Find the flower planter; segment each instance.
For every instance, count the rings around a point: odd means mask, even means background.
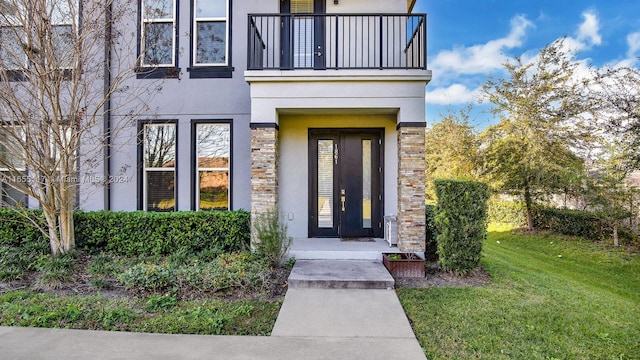
[[[421,258],[415,253],[383,253],[383,264],[394,278],[411,277],[425,277],[425,260]]]

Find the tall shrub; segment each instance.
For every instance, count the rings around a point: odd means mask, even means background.
[[[487,234],[487,203],[489,196],[489,190],[486,184],[473,181],[439,179],[434,182],[438,200],[436,210],[435,221],[437,233],[437,245],[440,265],[446,270],[462,274],[468,273],[477,267],[480,259],[483,242]]]

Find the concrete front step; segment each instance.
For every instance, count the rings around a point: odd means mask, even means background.
[[[288,284],[289,288],[312,288],[335,289],[392,289],[394,286],[394,279],[380,261],[366,260],[297,260],[288,279]]]

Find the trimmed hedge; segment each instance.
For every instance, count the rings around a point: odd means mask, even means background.
[[[477,267],[480,260],[483,242],[487,235],[487,203],[489,196],[489,190],[486,184],[473,181],[437,179],[434,184],[438,200],[436,208],[435,222],[437,231],[437,245],[440,264],[444,270],[453,271],[459,274],[469,273]]]
[[[248,249],[250,240],[250,214],[245,211],[209,211],[158,213],[150,212],[112,212],[108,211],[86,212],[79,211],[74,213],[76,246],[91,252],[109,251],[117,254],[130,256],[141,255],[168,255],[181,248],[186,248],[193,253],[210,250],[221,252],[232,252]],[[0,243],[13,246],[32,241],[44,241],[42,234],[33,226],[26,222],[24,218],[13,210],[0,209]],[[31,211],[32,218],[42,217],[41,211]]]
[[[437,234],[435,224],[435,211],[436,207],[433,205],[426,205],[425,209],[426,221],[426,233],[425,260],[430,261],[438,261],[437,248]]]
[[[611,230],[607,223],[595,214],[590,212],[566,209],[548,208],[538,207],[533,209],[533,218],[534,228],[541,230],[547,230],[566,235],[582,237],[586,239],[595,240],[601,240],[611,236]]]

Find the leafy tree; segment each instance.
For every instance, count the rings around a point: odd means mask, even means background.
[[[587,178],[585,196],[588,204],[601,218],[608,222],[611,227],[614,242],[614,246],[620,246],[618,231],[623,220],[630,217],[632,213],[629,205],[638,190],[628,185],[628,176],[633,169],[634,158],[631,153],[634,151],[622,137],[608,140],[603,139],[599,148],[600,152],[596,158],[593,169]]]
[[[473,171],[477,167],[479,143],[479,139],[475,130],[469,123],[469,118],[472,108],[470,104],[468,107],[457,112],[450,110],[441,117],[441,121],[435,124],[426,132],[425,147],[426,173],[426,195],[428,200],[436,201],[433,179],[441,178],[473,180],[477,178]]]
[[[577,183],[583,171],[583,161],[573,152],[581,147],[590,135],[582,116],[591,105],[584,91],[588,81],[577,81],[575,71],[577,64],[564,46],[564,42],[559,40],[543,48],[533,62],[525,62],[520,56],[503,64],[508,76],[499,80],[490,79],[483,87],[483,93],[493,106],[492,113],[501,119],[498,124],[489,127],[481,134],[483,163],[482,172],[499,191],[519,197],[525,202],[528,228],[533,229],[532,207],[539,198],[546,194],[561,191]]]
[[[640,92],[640,70],[629,67],[621,67],[617,68],[605,68],[595,72],[595,84],[591,88],[591,95],[598,106],[594,110],[594,116],[608,134],[622,140],[618,145],[626,147],[626,154],[632,161],[629,165],[640,169]]]

